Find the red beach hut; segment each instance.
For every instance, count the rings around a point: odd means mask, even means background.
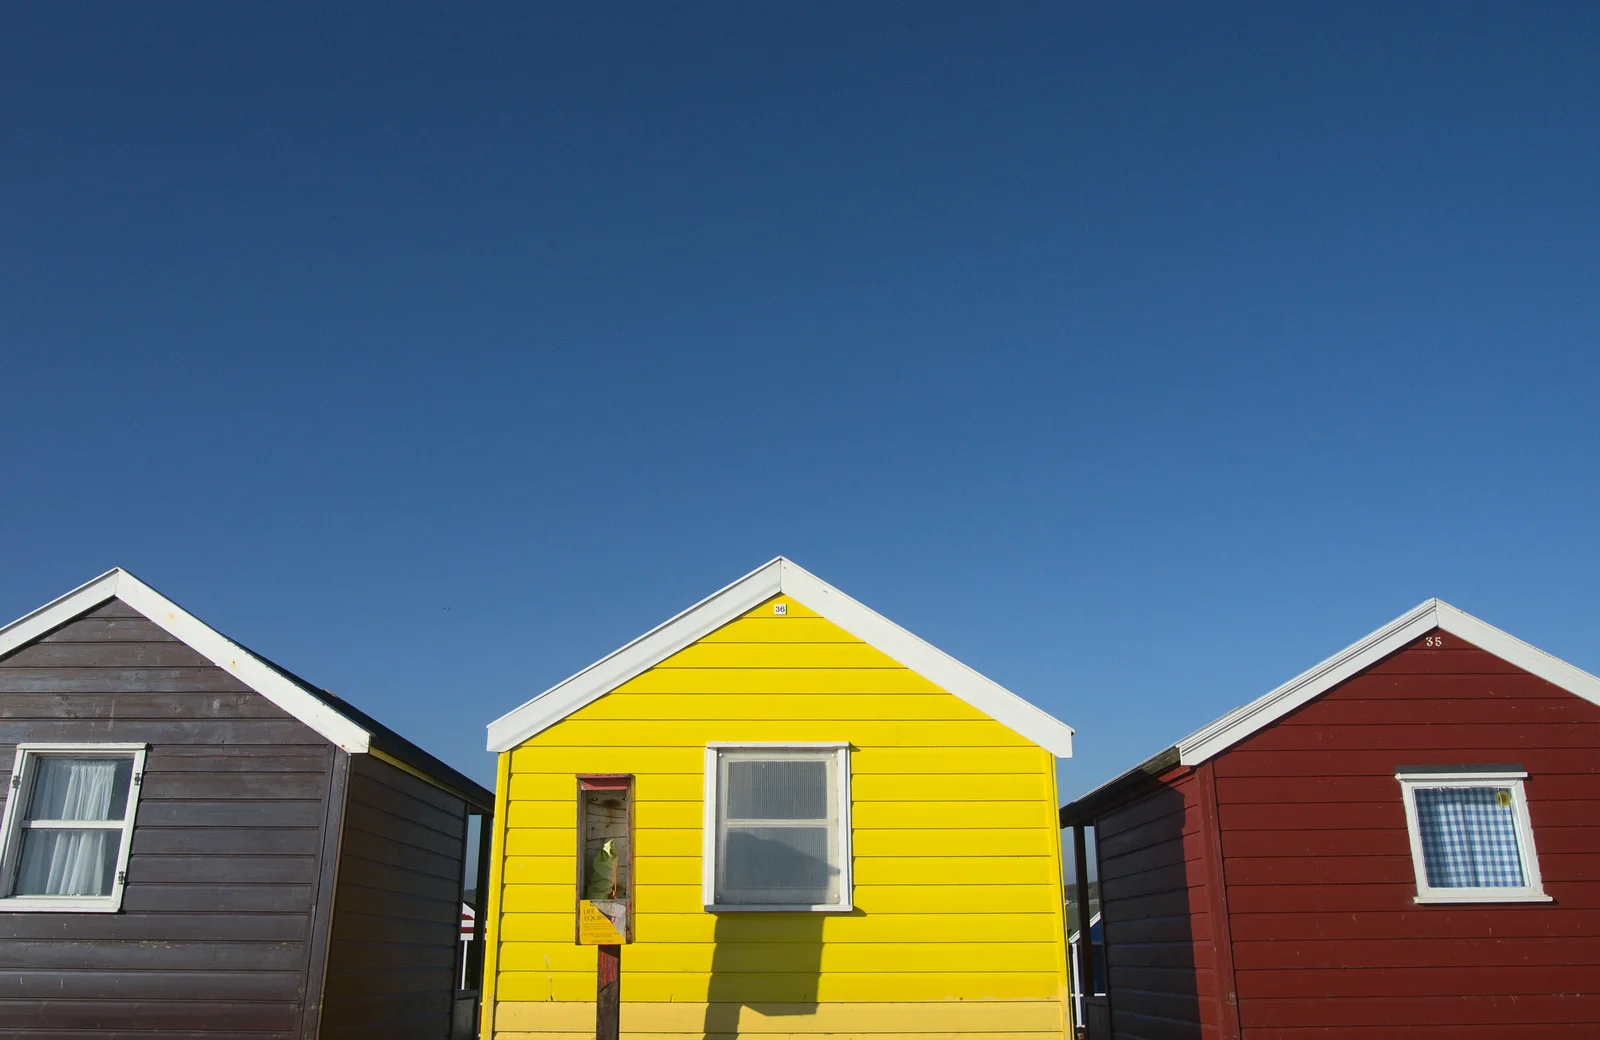
[[[1083,862],[1086,828],[1094,828],[1109,994],[1087,1001],[1090,1037],[1274,1040],[1330,1035],[1378,1039],[1600,1036],[1600,680],[1438,600],[1430,600],[1256,701],[1237,709],[1061,810]]]

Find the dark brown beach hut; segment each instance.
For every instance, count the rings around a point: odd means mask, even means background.
[[[475,994],[463,990],[456,960],[469,817],[492,812],[492,793],[343,701],[229,640],[119,568],[0,629],[0,769],[5,801],[0,833],[0,1036],[83,1040],[149,1036],[291,1040],[370,1037],[448,1039],[456,1019],[470,1021]]]

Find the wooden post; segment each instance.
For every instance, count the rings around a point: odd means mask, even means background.
[[[1202,763],[1198,768],[1199,808],[1202,841],[1206,865],[1206,889],[1214,954],[1218,1009],[1218,1034],[1222,1040],[1239,1040],[1241,1029],[1231,933],[1231,918],[1228,904],[1224,857],[1221,845],[1222,836],[1215,775],[1215,759]]]
[[[597,973],[596,1040],[619,1040],[620,1026],[620,945],[602,945],[598,947]]]
[[[1091,930],[1092,913],[1087,863],[1085,828],[1081,823],[1073,826],[1075,879],[1078,905],[1079,946],[1081,973],[1079,988],[1085,1007],[1095,995],[1095,954]]]
[[[474,945],[470,947],[467,962],[467,976],[465,989],[481,991],[487,926],[488,891],[491,860],[491,847],[493,816],[491,812],[479,811],[480,827],[478,858],[475,868]]]

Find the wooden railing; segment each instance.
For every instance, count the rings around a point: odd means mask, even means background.
[[[1112,1040],[1111,1018],[1109,1000],[1105,995],[1083,998],[1085,1034],[1084,1040]]]

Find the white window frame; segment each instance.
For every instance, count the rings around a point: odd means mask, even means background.
[[[844,913],[853,912],[851,799],[848,742],[710,742],[705,749],[705,772],[702,863],[702,892],[704,908],[709,912],[791,912]],[[831,751],[836,757],[839,873],[838,903],[825,904],[716,904],[716,879],[720,759],[720,752],[745,750],[798,751]]]
[[[1403,769],[1395,773],[1401,788],[1417,890],[1414,902],[1424,904],[1551,902],[1552,898],[1544,892],[1524,787],[1527,772],[1515,767],[1467,767],[1447,770]],[[1511,792],[1514,825],[1526,883],[1520,887],[1434,887],[1429,885],[1416,804],[1416,791],[1420,788],[1484,788],[1507,789]]]
[[[22,743],[17,746],[3,817],[0,821],[0,912],[116,912],[121,909],[137,808],[141,791],[148,744],[143,743]],[[30,800],[36,771],[30,764],[40,757],[79,756],[131,757],[133,762],[126,813],[120,829],[120,844],[111,893],[103,896],[15,896],[10,894],[16,882],[26,806]]]

